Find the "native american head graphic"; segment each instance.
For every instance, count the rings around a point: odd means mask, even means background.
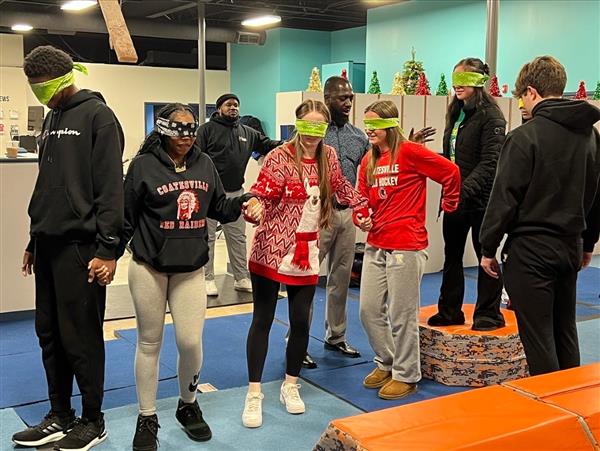
[[[199,211],[199,203],[197,194],[193,191],[189,190],[183,190],[179,195],[177,199],[178,208],[177,213],[177,220],[192,220],[192,214]]]

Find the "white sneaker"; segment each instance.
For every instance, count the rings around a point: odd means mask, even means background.
[[[207,296],[218,296],[218,290],[216,284],[214,280],[206,280],[206,292]]]
[[[284,382],[281,387],[280,394],[280,400],[285,406],[288,413],[295,414],[301,414],[305,412],[305,405],[300,397],[299,392],[300,384],[293,384]]]
[[[242,416],[242,422],[245,427],[250,428],[256,428],[262,426],[262,401],[265,396],[261,393],[253,392],[249,392],[246,396],[244,410]]]
[[[251,293],[252,291],[252,285],[250,279],[246,278],[234,282],[234,289],[238,291],[246,292]]]

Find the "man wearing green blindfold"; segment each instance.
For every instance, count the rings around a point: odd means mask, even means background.
[[[123,133],[117,119],[100,94],[74,86],[73,69],[85,72],[83,67],[74,63],[68,54],[51,46],[36,47],[25,59],[23,68],[37,100],[51,109],[44,122],[39,153],[39,173],[29,207],[31,240],[24,254],[22,269],[24,275],[35,273],[36,295],[36,332],[39,339],[47,381],[51,410],[40,424],[15,434],[12,441],[23,446],[35,446],[55,442],[55,449],[64,450],[88,449],[106,439],[106,431],[101,410],[104,388],[104,354],[103,323],[106,299],[106,285],[111,282],[116,268],[115,255],[123,227],[123,172],[122,167]],[[81,418],[77,419],[70,403],[74,376],[82,396]]]

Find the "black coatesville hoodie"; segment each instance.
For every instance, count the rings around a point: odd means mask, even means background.
[[[97,243],[96,257],[113,260],[123,225],[123,183],[122,154],[124,146],[124,138],[120,124],[100,93],[81,88],[65,104],[49,113],[44,121],[39,157],[39,172],[28,210],[31,221],[30,233],[32,239],[26,250],[33,251],[35,239],[54,239]]]
[[[242,203],[253,195],[246,194],[240,197],[227,199],[216,169],[210,158],[195,145],[191,148],[186,157],[186,171],[176,173],[174,164],[158,140],[148,151],[134,158],[128,169],[125,181],[125,229],[119,256],[123,252],[125,244],[131,240],[130,246],[135,260],[146,263],[161,272],[189,272],[198,269],[208,262],[208,235],[206,225],[207,216],[222,223],[232,222],[240,216]]]
[[[274,148],[280,145],[282,141],[273,141],[259,132],[239,122],[239,119],[235,121],[228,121],[216,112],[211,116],[210,121],[200,126],[197,135],[197,142],[201,150],[209,155],[216,167],[226,192],[234,192],[240,190],[244,182],[244,177],[247,165],[253,151],[265,155]]]
[[[591,252],[598,239],[600,231],[600,134],[593,126],[600,118],[600,110],[587,102],[562,99],[548,99],[539,103],[533,110],[533,118],[508,134],[500,156],[496,177],[480,234],[483,256],[494,257],[503,235],[547,234],[559,237],[582,237],[584,251]]]

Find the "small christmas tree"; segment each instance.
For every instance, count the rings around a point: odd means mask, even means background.
[[[592,98],[594,100],[600,100],[600,81],[598,81],[597,84],[595,91]]]
[[[307,91],[310,92],[322,92],[321,82],[320,77],[319,70],[316,66],[312,70]]]
[[[416,56],[416,51],[415,53],[414,47],[411,52],[412,55],[412,59],[405,62],[404,65],[404,69],[402,77],[403,84],[407,94],[415,94],[419,77],[420,74],[424,72],[423,62],[415,60]]]
[[[347,80],[348,78],[347,74],[347,70],[346,69],[342,69],[341,77]]]
[[[422,72],[419,76],[418,82],[415,94],[418,95],[431,95],[429,84],[426,77],[424,72]]]
[[[494,97],[502,97],[498,84],[498,80],[496,75],[494,75],[491,80],[489,88],[489,94]]]
[[[406,95],[405,89],[403,84],[402,79],[400,72],[397,72],[394,77],[393,82],[392,90],[391,90],[390,94],[395,95]]]
[[[578,89],[575,96],[575,99],[581,100],[583,99],[587,99],[587,94],[585,86],[585,82],[582,80],[579,85]]]
[[[445,76],[444,74],[441,74],[441,78],[438,86],[436,92],[436,96],[448,96],[448,88],[446,83]]]
[[[370,94],[381,94],[381,90],[378,79],[376,71],[373,71],[368,91],[366,91]]]

